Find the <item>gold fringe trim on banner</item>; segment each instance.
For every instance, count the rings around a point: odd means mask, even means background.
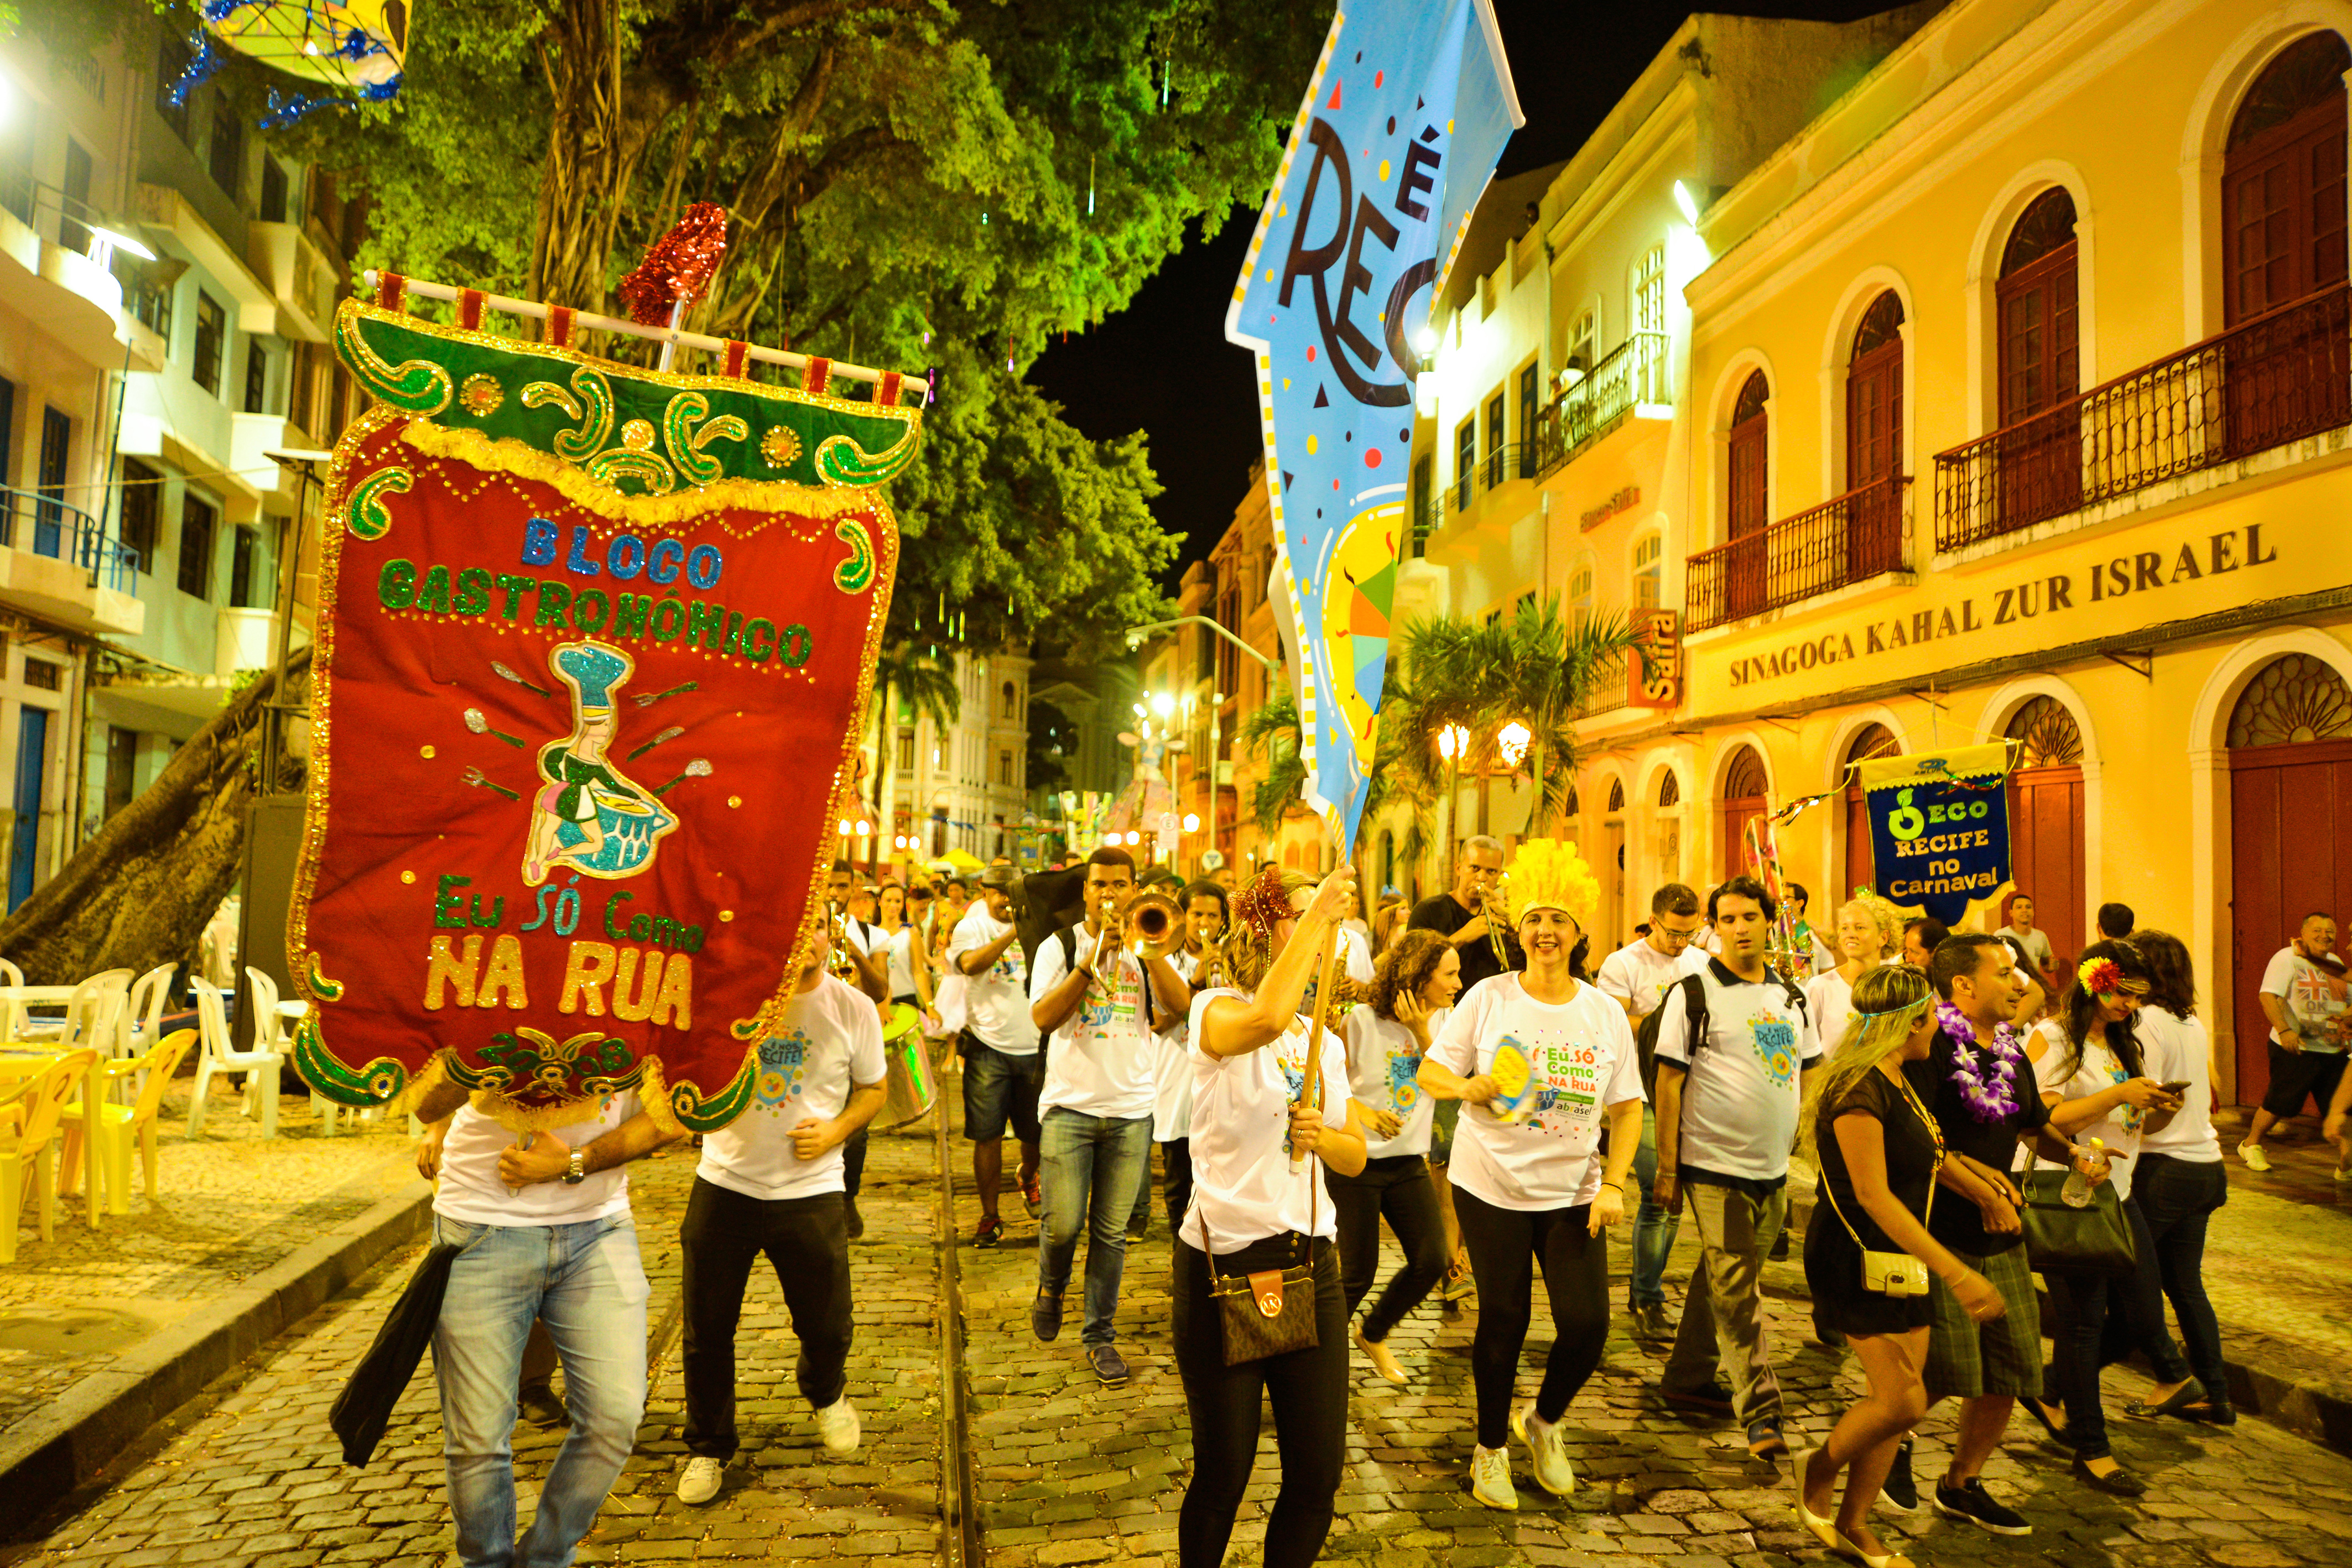
[[[492,438],[477,430],[451,430],[420,418],[410,418],[401,434],[402,440],[425,455],[468,464],[479,469],[502,472],[547,484],[574,505],[610,520],[637,525],[685,523],[721,509],[730,508],[822,517],[885,513],[881,497],[869,489],[807,488],[778,481],[723,480],[707,486],[692,486],[664,496],[631,496],[616,491],[564,459],[510,440]]]

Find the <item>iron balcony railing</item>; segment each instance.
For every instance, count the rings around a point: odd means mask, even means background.
[[[1936,457],[1936,549],[1945,552],[2002,536],[2149,486],[2352,423],[2352,287],[2340,285],[2263,315]]]
[[[1908,477],[1897,475],[1873,483],[1688,559],[1686,577],[1686,626],[1691,631],[1703,630],[1909,568],[1910,555],[1905,498]]]
[[[1664,332],[1642,330],[1631,333],[1625,341],[1603,358],[1579,382],[1558,396],[1539,413],[1534,443],[1532,476],[1541,478],[1577,457],[1590,444],[1616,427],[1636,406],[1670,402],[1669,336]]]
[[[1576,706],[1574,716],[1583,718],[1629,706],[1629,666],[1631,655],[1627,650],[1622,649],[1608,655],[1596,666],[1592,682],[1585,697]]]
[[[89,513],[57,496],[0,486],[0,546],[26,549],[35,554],[72,562],[90,573],[93,584],[125,592],[135,592],[136,553],[106,536],[102,525]]]

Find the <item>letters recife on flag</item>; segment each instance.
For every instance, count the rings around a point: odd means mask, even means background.
[[[1375,746],[1397,568],[1410,525],[1408,482],[1418,352],[1412,346],[1508,135],[1522,121],[1496,25],[1487,0],[1371,0],[1337,12],[1250,246],[1227,317],[1227,338],[1254,351],[1265,447],[1265,479],[1297,645],[1297,685],[1307,803],[1324,814],[1351,854]]]
[[[289,924],[289,972],[309,1009],[292,1054],[316,1092],[347,1105],[383,1104],[449,1076],[517,1130],[576,1123],[604,1096],[634,1088],[658,1120],[699,1131],[725,1124],[756,1096],[760,1046],[822,912],[835,800],[852,763],[898,551],[897,528],[876,486],[905,467],[918,443],[918,408],[843,399],[721,375],[670,374],[425,321],[352,300],[335,319],[338,354],[376,401],[336,446],[323,519],[304,836]]]
[[[1864,761],[1855,764],[1869,819],[1877,891],[1897,906],[1914,907],[1950,926],[1961,920],[1969,903],[1990,898],[2011,877],[2011,843],[2007,786],[2011,749],[2002,741]]]

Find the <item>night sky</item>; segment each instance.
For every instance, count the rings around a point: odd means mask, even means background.
[[[1029,381],[1064,405],[1070,422],[1089,437],[1108,438],[1139,427],[1149,434],[1152,465],[1166,490],[1154,507],[1164,527],[1188,537],[1183,557],[1165,584],[1171,593],[1184,565],[1206,557],[1230,521],[1262,443],[1247,352],[1223,340],[1223,318],[1258,209],[1236,209],[1213,240],[1194,242],[1167,263],[1128,308],[1093,330],[1052,346],[1029,371]],[[1507,175],[1567,159],[1696,7],[1645,0],[1495,0],[1526,123],[1507,146],[1497,173]],[[1797,2],[1774,5],[1720,4],[1707,8],[1717,13],[1848,21],[1888,8],[1883,0]]]

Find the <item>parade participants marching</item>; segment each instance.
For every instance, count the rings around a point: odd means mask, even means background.
[[[414,1112],[430,1126],[417,1158],[420,1169],[439,1178],[434,1204],[434,1242],[465,1249],[453,1260],[433,1342],[447,1483],[462,1568],[559,1568],[570,1563],[631,1452],[645,1406],[647,1281],[642,1268],[624,1166],[667,1141],[633,1091],[607,1096],[582,1122],[521,1138],[466,1103],[466,1091],[446,1081],[426,1092]],[[519,1543],[511,1439],[524,1347],[535,1319],[544,1323],[562,1364],[571,1427],[548,1471],[533,1521]]]
[[[891,1001],[892,985],[888,971],[887,933],[872,920],[879,909],[877,890],[856,884],[851,862],[836,858],[829,871],[828,906],[845,938],[836,956],[846,959],[845,978],[873,1001],[880,1005]],[[844,1219],[851,1240],[863,1237],[864,1224],[857,1204],[867,1152],[867,1132],[861,1123],[844,1149]]]
[[[1878,966],[1861,976],[1853,988],[1852,1019],[1832,1057],[1815,1077],[1801,1119],[1802,1146],[1820,1171],[1819,1195],[1805,1238],[1804,1268],[1817,1318],[1852,1343],[1867,1380],[1867,1393],[1842,1416],[1822,1447],[1797,1454],[1792,1467],[1800,1522],[1832,1550],[1890,1568],[1909,1560],[1890,1556],[1869,1525],[1869,1515],[1901,1442],[1929,1408],[1922,1377],[1932,1310],[1925,1288],[1929,1271],[1947,1285],[1975,1322],[2000,1317],[2004,1299],[1987,1279],[1933,1239],[1926,1224],[1947,1150],[1937,1124],[1906,1074],[1906,1065],[1925,1061],[1937,1029],[1928,978],[1907,966]],[[1843,1497],[1835,1495],[1839,1471],[1848,1474]]]
[[[1939,944],[1928,969],[1938,1027],[1926,1061],[1906,1070],[1935,1121],[1948,1155],[1937,1181],[1951,1200],[1937,1204],[1927,1223],[1933,1239],[2000,1291],[2005,1310],[1994,1318],[1979,1317],[1940,1277],[1929,1281],[1930,1331],[1923,1380],[1930,1406],[1948,1397],[1960,1400],[1948,1467],[1934,1491],[1936,1511],[2001,1535],[2030,1534],[2026,1519],[1986,1491],[1979,1473],[2002,1437],[2017,1399],[2035,1400],[2043,1387],[2037,1292],[2022,1243],[2021,1195],[2011,1174],[2021,1140],[2047,1154],[2071,1158],[2071,1145],[2053,1133],[2011,1019],[2029,978],[2008,943],[1979,933],[1965,933]],[[1915,1497],[1906,1448],[1887,1478],[1889,1491]]]
[[[1179,1514],[1179,1568],[1219,1568],[1249,1484],[1264,1406],[1273,1404],[1281,1482],[1268,1516],[1262,1561],[1265,1568],[1306,1568],[1318,1560],[1329,1529],[1344,1458],[1348,1398],[1345,1303],[1334,1243],[1336,1219],[1314,1162],[1349,1176],[1363,1170],[1366,1141],[1349,1104],[1345,1049],[1339,1038],[1299,1016],[1298,1005],[1345,907],[1352,873],[1343,865],[1307,895],[1306,880],[1268,866],[1233,902],[1233,923],[1222,947],[1227,986],[1201,990],[1192,1004],[1194,1085],[1191,1134],[1194,1197],[1174,1243],[1172,1336],[1190,1419],[1194,1469]],[[1263,1330],[1245,1321],[1262,1313],[1263,1283],[1282,1292]],[[1311,1072],[1319,1081],[1319,1110],[1300,1093]]]
[[[1643,1095],[1633,1038],[1620,1003],[1575,978],[1585,924],[1599,902],[1599,883],[1572,844],[1538,839],[1520,845],[1499,890],[1529,966],[1524,973],[1493,977],[1464,993],[1419,1070],[1419,1086],[1429,1094],[1463,1101],[1454,1166],[1456,1210],[1479,1290],[1480,1315],[1472,1354],[1478,1429],[1472,1464],[1473,1497],[1490,1508],[1517,1507],[1506,1442],[1515,1430],[1528,1446],[1537,1481],[1554,1495],[1569,1495],[1575,1483],[1559,1423],[1601,1359],[1609,1321],[1606,1228],[1622,1221],[1624,1185],[1638,1146]],[[1514,1414],[1514,1382],[1530,1317],[1532,1270],[1540,1264],[1556,1333],[1533,1407]],[[1595,1150],[1604,1125],[1610,1141],[1605,1168]]]
[[[2155,1245],[2132,1189],[2146,1113],[2181,1110],[2182,1101],[2147,1073],[2134,1019],[2152,989],[2152,976],[2129,942],[2104,941],[2086,946],[2057,1016],[2037,1027],[2025,1046],[2053,1130],[2064,1137],[2096,1139],[2114,1160],[2109,1178],[2134,1236],[2137,1266],[2120,1277],[2095,1269],[2041,1268],[2054,1315],[2048,1380],[2063,1400],[2063,1427],[2056,1427],[2046,1399],[2034,1404],[2037,1414],[2074,1452],[2073,1474],[2095,1489],[2124,1497],[2142,1495],[2147,1484],[2115,1458],[2108,1440],[2100,1388],[2102,1366],[2137,1348],[2148,1358],[2157,1384],[2147,1401],[2153,1406],[2201,1403],[2206,1393],[2164,1324],[2160,1274],[2152,1265]]]
[[[1404,1253],[1404,1261],[1356,1332],[1356,1342],[1387,1380],[1402,1383],[1408,1375],[1385,1343],[1391,1331],[1424,1299],[1444,1272],[1447,1257],[1427,1159],[1435,1101],[1418,1087],[1420,1063],[1460,988],[1458,954],[1434,932],[1414,931],[1379,960],[1370,998],[1349,1011],[1345,1024],[1352,1093],[1368,1125],[1367,1166],[1356,1176],[1330,1173],[1327,1183],[1338,1217],[1338,1239],[1348,1312],[1352,1315],[1369,1292],[1378,1270],[1381,1223],[1385,1218]]]
[[[796,1380],[828,1451],[845,1455],[859,1445],[860,1419],[846,1396],[845,1364],[853,1333],[844,1145],[878,1112],[885,1099],[885,1061],[877,1009],[860,991],[827,972],[831,934],[817,922],[809,958],[797,974],[791,1000],[759,1049],[755,1101],[735,1120],[706,1136],[681,1228],[687,1457],[676,1487],[680,1502],[702,1505],[716,1496],[737,1446],[735,1335],[751,1270],[763,1253],[775,1271],[799,1346]]]
[[[1025,962],[1012,919],[1009,892],[1017,875],[1010,868],[991,868],[983,874],[981,895],[968,906],[948,942],[947,961],[953,972],[966,977],[963,1003],[967,1022],[960,1034],[965,1135],[973,1146],[973,1171],[982,1214],[972,1244],[992,1249],[1003,1239],[999,1204],[1003,1138],[1009,1125],[1022,1150],[1016,1182],[1033,1218],[1043,1205],[1037,1184],[1039,1155],[1038,1097],[1041,1071],[1038,1034],[1027,996]]]
[[[1103,847],[1089,855],[1084,885],[1087,917],[1040,945],[1029,980],[1032,1021],[1047,1039],[1039,1116],[1044,1215],[1031,1326],[1041,1342],[1059,1336],[1066,1291],[1081,1232],[1087,1237],[1081,1343],[1094,1373],[1106,1387],[1124,1386],[1129,1371],[1113,1341],[1129,1218],[1149,1178],[1155,1089],[1154,1020],[1188,1012],[1192,990],[1168,959],[1183,935],[1171,916],[1160,941],[1148,941],[1125,915],[1136,886],[1133,858],[1123,849]]]
[[[1759,1458],[1782,1455],[1781,1399],[1770,1356],[1761,1297],[1763,1257],[1785,1220],[1787,1166],[1796,1131],[1803,1072],[1822,1053],[1799,989],[1767,967],[1765,943],[1777,910],[1772,895],[1758,880],[1742,874],[1717,887],[1708,898],[1708,915],[1720,952],[1663,1001],[1657,1049],[1658,1201],[1672,1209],[1687,1200],[1703,1248],[1660,1387],[1668,1404],[1710,1411],[1728,1410],[1745,1428],[1749,1452]]]
[[[1602,960],[1593,984],[1622,1005],[1639,1043],[1644,1021],[1654,1016],[1663,998],[1675,982],[1705,967],[1706,954],[1693,945],[1703,925],[1697,894],[1685,883],[1668,883],[1653,894],[1649,931]],[[1665,1317],[1664,1268],[1679,1231],[1679,1216],[1657,1203],[1654,1190],[1657,1161],[1654,1107],[1644,1103],[1642,1142],[1633,1169],[1638,1204],[1633,1231],[1633,1254],[1628,1297],[1634,1337],[1650,1344],[1664,1344],[1673,1336]],[[1643,1061],[1645,1092],[1654,1081],[1653,1061]]]
[[[1171,1233],[1181,1224],[1191,1199],[1192,1183],[1189,1145],[1192,1086],[1189,1005],[1173,1023],[1160,1018],[1154,1035],[1153,1141],[1159,1145],[1163,1170],[1163,1197]],[[1170,960],[1189,988],[1198,990],[1218,983],[1219,946],[1229,921],[1227,894],[1221,884],[1203,879],[1183,889],[1184,943]],[[1146,1226],[1150,1197],[1148,1181],[1128,1228],[1130,1239],[1140,1237]]]

